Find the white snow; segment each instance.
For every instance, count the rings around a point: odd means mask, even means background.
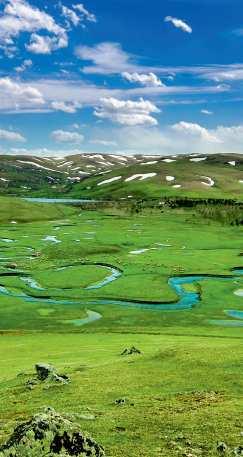
[[[136,174],[129,177],[125,179],[125,182],[129,182],[134,180],[137,179],[140,181],[146,180],[146,179],[154,177],[158,174],[156,173],[148,173],[144,174]]]
[[[110,154],[109,153],[109,157],[110,157],[117,160],[127,162],[128,159],[122,156],[118,156]]]
[[[199,162],[203,161],[207,159],[207,157],[201,157],[197,158],[194,158],[188,159],[192,162]]]
[[[176,185],[171,186],[174,188],[181,188],[181,185],[178,184]]]
[[[65,166],[69,166],[73,165],[73,161],[69,161],[71,162],[65,162],[59,165],[58,164],[58,168],[61,168]]]
[[[98,183],[97,186],[101,186],[102,185],[111,183],[117,181],[121,179],[121,176],[118,176],[111,178]]]
[[[72,182],[80,182],[81,178],[79,177],[68,177],[67,179]]]
[[[46,236],[46,237],[41,240],[44,241],[49,241],[55,243],[60,243],[62,242],[55,237],[57,236]]]
[[[0,178],[0,180],[4,182],[8,182],[9,180],[4,178]]]
[[[235,166],[236,165],[236,161],[229,161],[228,164],[232,165],[230,166]]]
[[[177,160],[166,158],[168,159],[163,159],[163,162],[170,163],[171,163]]]
[[[141,162],[140,161],[140,165],[152,165],[158,163],[158,162],[156,159],[155,161]]]
[[[243,180],[239,180],[239,183],[243,184]]]
[[[175,180],[175,177],[173,176],[166,176],[166,181],[171,182]]]
[[[213,187],[215,183],[213,179],[209,177],[205,176],[201,176],[201,178],[206,180],[209,182],[201,182],[202,184],[207,186],[209,187]]]
[[[134,250],[129,252],[130,254],[137,255],[143,253],[147,251],[149,251],[149,249],[143,248],[145,249]]]
[[[238,296],[243,297],[243,289],[239,289],[235,291],[234,290],[234,295]]]
[[[31,165],[41,169],[43,169],[54,172],[59,173],[60,173],[60,171],[54,170],[43,166],[34,162],[30,161],[28,161],[18,160],[18,162],[25,164]]]

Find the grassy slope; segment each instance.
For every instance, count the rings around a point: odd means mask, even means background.
[[[58,306],[28,303],[9,297],[0,297],[1,342],[0,349],[1,379],[0,385],[1,399],[2,440],[16,423],[47,404],[64,413],[78,414],[77,419],[83,428],[104,444],[108,455],[115,457],[160,456],[194,455],[215,456],[217,440],[225,440],[231,447],[241,444],[241,412],[242,408],[241,349],[242,329],[212,326],[208,321],[212,318],[225,319],[224,309],[241,309],[243,299],[232,294],[235,289],[242,287],[243,280],[239,279],[238,283],[208,280],[201,284],[203,292],[201,305],[192,311],[174,312],[145,311],[112,306],[91,306],[103,315],[103,319],[85,327],[75,328],[60,321],[81,318],[85,312],[85,306]],[[16,260],[20,269],[29,269],[37,279],[48,285],[51,277],[54,284],[60,286],[60,280],[54,271],[54,267],[79,263],[84,260],[107,262],[124,269],[124,276],[102,289],[88,293],[76,288],[79,278],[81,286],[102,279],[100,269],[75,266],[63,279],[63,284],[74,287],[72,294],[87,296],[163,299],[172,300],[176,297],[167,284],[168,275],[182,273],[203,273],[228,274],[232,267],[241,265],[242,229],[237,227],[227,227],[197,219],[193,212],[167,212],[162,215],[146,214],[131,217],[84,211],[79,215],[72,215],[73,210],[65,207],[65,219],[56,207],[45,205],[45,210],[51,221],[35,222],[37,207],[26,203],[24,220],[28,216],[28,224],[6,224],[13,218],[11,201],[4,200],[0,238],[15,238],[15,243],[1,243],[2,253]],[[32,391],[25,389],[25,381],[30,378],[34,363],[41,361],[51,362],[72,377],[70,386],[45,388],[39,386]],[[141,356],[121,357],[120,352],[133,343],[144,352]],[[172,244],[135,256],[128,253],[134,249],[156,247],[156,243]],[[42,257],[25,259],[29,246],[42,252]],[[54,235],[63,242],[56,245],[42,241],[46,235]],[[22,202],[15,201],[15,220],[21,220]],[[114,404],[115,400],[124,397],[129,400],[123,408]],[[96,415],[96,420],[85,420],[79,416],[92,414]],[[8,285],[19,286],[18,279],[7,280]],[[6,284],[6,279],[1,278],[1,284]],[[1,271],[6,271],[2,263]]]
[[[96,176],[86,179],[79,184],[74,185],[69,194],[75,197],[84,197],[111,198],[115,199],[132,195],[135,197],[149,197],[176,196],[182,196],[208,198],[206,197],[219,198],[234,198],[241,199],[243,186],[238,180],[243,180],[243,164],[233,167],[222,161],[213,161],[209,160],[196,163],[190,162],[188,158],[182,158],[172,163],[161,162],[151,165],[132,165],[128,167],[119,168],[101,176]],[[157,173],[157,176],[143,181],[136,180],[128,182],[123,181],[128,177],[138,173]],[[122,180],[97,187],[98,183],[116,176],[122,176]],[[208,187],[200,183],[206,180],[200,177],[208,176],[214,179],[215,183],[214,187]],[[174,176],[177,180],[171,183],[166,182],[166,176]],[[173,188],[173,184],[179,184],[183,186],[179,189]]]
[[[42,204],[32,204],[23,200],[16,198],[0,197],[0,223],[7,223],[13,221],[26,222],[41,221],[59,219],[68,217],[75,214],[76,210],[71,207],[60,205],[52,205],[50,206]]]

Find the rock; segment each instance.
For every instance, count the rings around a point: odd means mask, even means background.
[[[90,437],[81,431],[79,426],[59,414],[53,408],[46,408],[43,412],[35,415],[28,421],[17,426],[7,442],[0,447],[3,456],[20,457],[29,455],[29,449],[31,449],[31,455],[37,455],[38,450],[40,456],[51,456],[59,455],[83,457],[88,456],[101,457],[105,457],[105,453],[103,447]],[[24,452],[26,448],[26,455]]]
[[[218,442],[217,447],[217,451],[221,453],[225,453],[227,450],[227,445],[223,442]]]
[[[40,251],[36,251],[32,253],[32,257],[40,257],[42,255]]]
[[[7,263],[5,266],[6,268],[11,269],[17,269],[18,267],[19,266],[15,263]]]
[[[122,357],[124,355],[126,355],[141,354],[141,351],[134,346],[130,347],[132,348],[127,348],[121,353]]]
[[[42,381],[46,380],[47,378],[55,373],[55,368],[48,364],[36,364],[35,367],[37,374],[38,379]]]
[[[33,390],[34,388],[38,383],[38,381],[34,379],[30,380],[28,380],[26,384],[26,386],[29,390]]]
[[[70,380],[67,375],[61,375],[57,373],[55,369],[52,365],[39,363],[35,365],[35,367],[37,375],[38,380],[43,382],[44,381],[50,381],[59,382],[65,384],[66,384],[71,381]]]
[[[241,445],[237,446],[234,450],[234,455],[238,456],[239,455],[243,455],[243,446]]]
[[[115,402],[116,405],[125,405],[126,403],[126,399],[124,398],[120,398],[122,399],[117,399]]]

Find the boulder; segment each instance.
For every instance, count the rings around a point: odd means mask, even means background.
[[[65,375],[61,375],[57,373],[55,368],[51,365],[49,364],[39,363],[35,365],[35,367],[36,371],[38,380],[43,382],[44,381],[52,381],[59,382],[65,384],[66,384],[71,380]]]
[[[0,455],[4,457],[6,456],[17,457],[26,457],[30,455],[30,448],[33,455],[53,457],[60,455],[65,456],[83,456],[104,457],[105,453],[103,447],[92,438],[85,433],[81,431],[79,426],[59,414],[53,408],[47,408],[42,412],[35,415],[29,420],[17,426],[6,443],[0,447]]]
[[[217,451],[221,453],[225,453],[227,450],[227,445],[223,442],[218,442],[217,447]]]
[[[11,269],[17,269],[18,267],[19,266],[15,263],[7,263],[5,266],[6,268]]]
[[[141,351],[134,346],[130,347],[132,348],[127,348],[120,354],[122,355],[126,355],[141,354]]]

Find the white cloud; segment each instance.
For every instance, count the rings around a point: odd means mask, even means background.
[[[51,103],[52,108],[57,111],[61,111],[67,113],[72,114],[77,112],[77,109],[79,109],[83,106],[81,104],[76,102],[70,103],[66,103],[62,101],[55,101]]]
[[[0,140],[18,142],[25,142],[26,140],[20,133],[9,130],[0,129]]]
[[[103,98],[100,100],[101,104],[94,112],[95,116],[101,119],[108,119],[115,123],[132,126],[139,125],[148,125],[152,126],[158,124],[157,120],[151,116],[151,113],[159,113],[160,111],[154,104],[147,100],[142,99],[142,97],[139,101],[123,100],[119,100],[115,98],[111,97],[112,98]]]
[[[73,8],[79,11],[83,17],[84,18],[88,21],[91,22],[97,22],[97,20],[96,16],[92,13],[91,13],[85,8],[83,4],[75,4],[77,5],[73,5]]]
[[[132,71],[138,68],[130,61],[131,57],[129,54],[123,51],[119,43],[108,42],[104,42],[92,47],[86,46],[80,46],[76,48],[75,52],[78,57],[83,60],[91,61],[95,65],[84,67],[83,72],[86,73],[109,74],[121,73],[130,69]]]
[[[30,44],[26,46],[29,51],[37,53],[48,53],[47,48],[50,52],[56,49],[67,46],[68,42],[68,38],[65,29],[57,24],[53,18],[53,17],[36,7],[32,6],[25,0],[7,0],[7,1],[0,19],[0,43],[2,48],[8,53],[15,50],[15,41],[21,33],[31,33],[31,40]],[[38,31],[44,31],[50,33],[41,40],[41,36],[35,33]]]
[[[98,139],[94,139],[96,140],[91,140],[90,143],[92,144],[104,146],[110,147],[115,146],[117,146],[117,142],[115,141],[104,140]]]
[[[0,78],[0,111],[26,109],[39,108],[43,106],[45,102],[42,93],[36,88],[31,85],[25,84],[21,84],[7,77],[3,78]]]
[[[170,16],[166,16],[164,20],[166,22],[171,22],[175,27],[180,29],[184,32],[188,33],[192,33],[192,28],[184,21],[180,19]]]
[[[78,144],[83,142],[84,141],[84,137],[82,134],[75,132],[66,131],[59,129],[60,130],[56,130],[51,133],[51,136],[54,141],[62,143],[73,143]]]
[[[171,128],[175,131],[187,136],[188,137],[195,137],[203,140],[207,142],[218,143],[222,142],[221,141],[217,135],[211,133],[205,128],[195,123],[191,123],[182,121],[180,122],[171,126]]]
[[[206,109],[202,109],[201,112],[203,114],[208,115],[212,115],[213,113],[213,112]]]
[[[31,67],[33,63],[31,59],[25,59],[20,66],[15,67],[15,71],[19,73],[23,72],[27,69]]]
[[[66,19],[69,25],[70,25],[70,23],[74,25],[75,27],[78,26],[79,22],[80,22],[80,18],[76,13],[76,12],[69,8],[63,5],[61,5],[62,14]]]
[[[52,37],[39,35],[40,34],[33,33],[30,38],[30,42],[26,47],[27,50],[35,54],[51,54],[52,52],[61,48],[67,47],[68,43],[68,39],[66,34]]]
[[[57,110],[61,110],[65,112],[75,112],[83,106],[98,106],[101,98],[107,98],[126,99],[133,100],[139,97],[147,98],[154,97],[154,99],[160,97],[159,102],[162,104],[174,104],[181,102],[174,97],[182,94],[192,94],[199,95],[202,103],[206,101],[201,99],[202,94],[215,94],[228,91],[228,87],[223,86],[179,86],[139,87],[124,89],[111,89],[103,85],[99,86],[76,79],[37,79],[26,82],[26,80],[3,78],[0,77],[0,112],[10,111],[19,112],[40,112]],[[172,95],[173,99],[164,98],[164,96],[169,96]],[[195,100],[188,100],[187,103],[195,103]]]
[[[123,78],[130,82],[137,82],[144,86],[160,87],[164,85],[163,84],[159,78],[152,72],[151,72],[147,74],[140,74],[136,72],[135,73],[123,72],[122,74]]]
[[[243,124],[232,126],[218,126],[213,129],[208,129],[198,124],[190,124],[183,121],[173,125],[166,125],[161,128],[155,127],[149,128],[141,126],[133,127],[125,127],[109,132],[119,145],[120,153],[125,150],[127,154],[135,154],[137,153],[165,155],[189,154],[193,153],[202,154],[229,153],[243,153]]]

